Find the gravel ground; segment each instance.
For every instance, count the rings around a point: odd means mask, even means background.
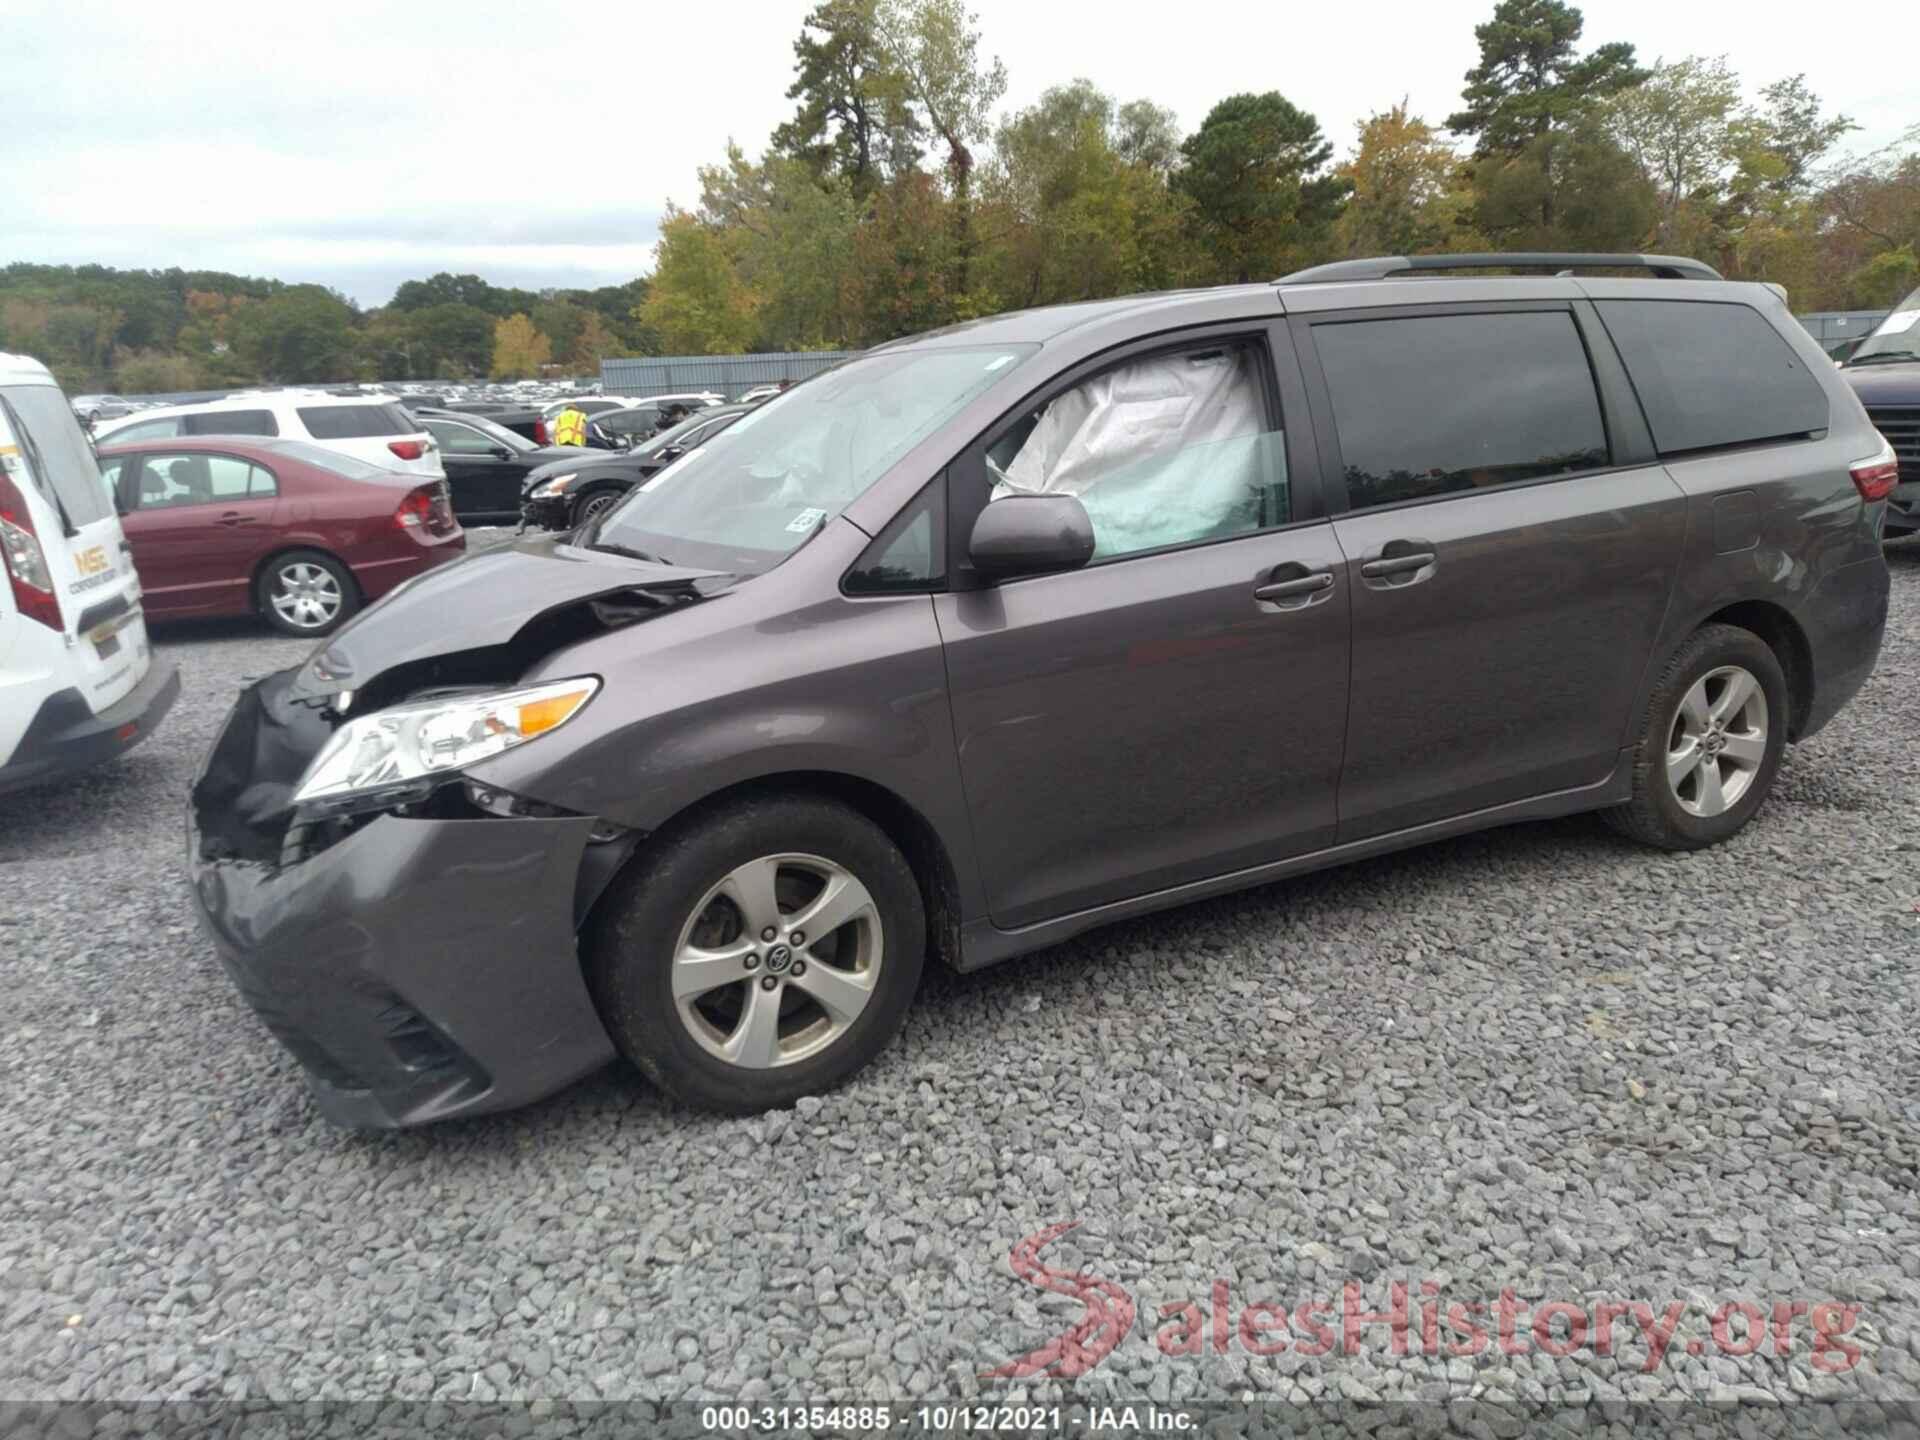
[[[239,622],[162,633],[186,690],[162,734],[108,770],[0,807],[0,1397],[710,1397],[731,1399],[1225,1397],[1739,1398],[1920,1396],[1920,784],[1912,743],[1920,670],[1920,542],[1894,551],[1894,617],[1878,675],[1824,734],[1794,751],[1763,815],[1730,845],[1686,857],[1641,851],[1580,818],[1466,838],[1130,923],[975,977],[931,976],[904,1034],[875,1067],[833,1096],[754,1121],[684,1113],[619,1067],[523,1113],[381,1138],[340,1132],[317,1117],[287,1057],[243,1007],[197,934],[184,901],[180,808],[189,774],[239,685],[307,649]],[[1358,1283],[1367,1310],[1386,1310],[1392,1280],[1436,1284],[1444,1300],[1686,1303],[1676,1340],[1652,1374],[1640,1339],[1598,1354],[1436,1357],[1387,1353],[1385,1326],[1368,1326],[1361,1354],[1252,1356],[1231,1323],[1197,1355],[1164,1355],[1154,1336],[1185,1301],[1298,1305]],[[1020,1238],[1073,1219],[1042,1260],[1114,1283],[1137,1317],[1106,1359],[1080,1378],[981,1379],[1079,1321],[1087,1309],[1016,1274],[1008,1255]],[[1791,1317],[1791,1355],[1715,1353],[1707,1313],[1734,1300],[1856,1304],[1854,1367],[1829,1374],[1812,1361],[1810,1317]]]

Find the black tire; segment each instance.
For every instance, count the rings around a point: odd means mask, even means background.
[[[573,500],[569,515],[571,529],[579,529],[624,497],[627,491],[623,489],[602,486],[584,491]]]
[[[361,598],[357,584],[350,570],[334,556],[315,550],[301,548],[273,556],[262,569],[255,583],[255,607],[267,622],[282,633],[302,637],[322,636],[335,630],[360,608]],[[275,597],[290,571],[299,573],[299,567],[306,567],[308,573],[318,570],[330,577],[338,595],[338,605],[324,618],[312,624],[301,624],[276,606]]]
[[[664,1091],[688,1104],[738,1115],[784,1106],[837,1085],[872,1060],[898,1033],[924,966],[926,930],[921,892],[910,866],[882,831],[866,818],[832,800],[804,794],[779,794],[734,800],[660,832],[600,904],[589,940],[586,967],[601,1017],[622,1052]],[[819,1052],[761,1069],[732,1063],[706,1049],[674,997],[674,958],[682,933],[701,917],[717,913],[701,902],[735,869],[766,857],[797,855],[822,858],[840,867],[865,887],[879,920],[880,958],[865,1007]],[[815,1006],[799,977],[783,974],[778,980],[778,1025],[799,1024]],[[743,1006],[751,1002],[777,947],[763,944],[765,964],[701,1000]],[[808,959],[811,947],[794,946],[789,954]],[[739,943],[738,934],[711,943]]]
[[[1608,824],[1623,835],[1664,850],[1692,850],[1719,843],[1741,830],[1763,804],[1775,781],[1790,722],[1790,699],[1784,672],[1772,648],[1752,632],[1727,624],[1710,624],[1693,633],[1670,659],[1653,686],[1642,717],[1633,772],[1633,791],[1630,801],[1601,813]],[[1717,815],[1691,813],[1667,775],[1668,747],[1675,742],[1681,704],[1698,681],[1728,667],[1744,668],[1758,683],[1766,708],[1763,755],[1738,797]]]

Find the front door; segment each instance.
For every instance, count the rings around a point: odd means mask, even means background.
[[[985,494],[1022,490],[1078,494],[1093,521],[1097,553],[1087,568],[936,595],[963,781],[994,921],[1005,929],[1260,864],[1331,843],[1347,701],[1349,602],[1338,546],[1309,491],[1291,485],[1279,396],[1264,333],[1145,353],[1076,379],[1005,420],[950,472],[954,532],[967,535]]]
[[[269,471],[236,456],[204,453],[179,454],[155,452],[128,458],[118,479],[127,514],[122,523],[151,613],[169,615],[233,613],[248,609],[254,568],[275,544],[276,479]]]
[[[1562,303],[1313,322],[1308,369],[1323,378],[1347,507],[1334,521],[1353,604],[1352,695],[1339,805],[1341,843],[1517,801],[1601,784],[1612,774],[1631,725],[1644,670],[1674,583],[1685,527],[1685,498],[1632,432],[1628,416],[1603,403],[1574,309]]]
[[[471,426],[437,419],[425,422],[438,445],[456,517],[465,522],[479,518],[517,515],[520,507],[520,486],[528,470],[501,441]]]

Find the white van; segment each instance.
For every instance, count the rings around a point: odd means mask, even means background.
[[[93,432],[96,444],[105,445],[189,435],[250,435],[304,440],[394,472],[444,478],[443,464],[432,437],[392,395],[344,396],[294,389],[234,394],[220,400],[157,408],[98,423]]]
[[[0,353],[0,566],[6,582],[0,585],[0,794],[98,764],[139,743],[158,725],[178,694],[175,667],[150,655],[137,578],[114,504],[67,399],[45,367],[34,359]]]

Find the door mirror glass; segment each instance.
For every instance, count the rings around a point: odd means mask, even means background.
[[[1015,495],[992,501],[980,511],[969,540],[969,558],[975,570],[994,580],[1081,568],[1092,558],[1095,546],[1093,527],[1083,503],[1071,494]]]

